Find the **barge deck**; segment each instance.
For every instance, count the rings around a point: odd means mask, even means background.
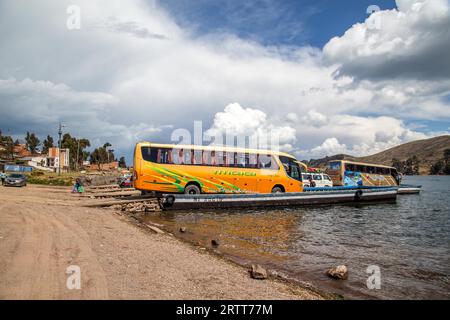
[[[283,207],[313,205],[348,203],[355,203],[379,201],[395,201],[398,193],[398,187],[336,187],[332,188],[305,188],[305,192],[297,193],[259,194],[209,194],[196,195],[174,194],[163,195],[162,207],[166,210],[191,209],[214,209],[252,207]]]

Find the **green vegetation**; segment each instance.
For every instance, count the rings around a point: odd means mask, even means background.
[[[120,157],[119,162],[119,166],[120,168],[124,168],[128,167],[126,165],[126,161],[124,156],[123,156],[121,157]]]
[[[43,142],[42,153],[46,154],[50,148],[54,147],[54,142],[53,138],[49,135],[47,135],[47,137]]]
[[[396,168],[400,173],[407,175],[419,175],[420,161],[416,155],[413,156],[404,161],[400,161],[399,159],[395,158],[392,159],[392,166]]]
[[[73,137],[68,133],[63,135],[61,143],[61,147],[69,149],[69,158],[70,166],[71,170],[76,170],[82,167],[82,162],[88,159],[90,153],[87,151],[85,149],[91,146],[90,141],[87,139],[82,138],[80,139]]]
[[[29,134],[31,133],[27,131],[26,137],[25,138],[27,149],[33,154],[37,152],[40,144],[40,141],[38,137],[33,133]]]
[[[108,142],[101,147],[95,149],[91,152],[87,151],[91,144],[89,140],[84,138],[78,138],[72,137],[70,133],[65,133],[60,140],[61,148],[65,149],[69,149],[69,162],[70,170],[77,171],[83,167],[83,162],[90,159],[91,163],[100,165],[114,161],[118,161],[115,156],[113,148],[111,149],[112,145]],[[49,135],[42,142],[35,133],[27,131],[26,135],[24,138],[26,148],[32,155],[40,153],[45,156],[48,153],[49,149],[59,144],[59,141],[55,144],[53,137]],[[3,136],[0,128],[0,159],[8,160],[8,162],[22,164],[17,158],[19,156],[14,153],[14,147],[20,144],[19,140],[14,141],[12,136]],[[122,156],[119,161],[119,166],[122,168],[126,168],[126,164],[125,157]],[[54,182],[58,179],[54,179],[52,183],[63,183],[61,182]],[[36,179],[34,176],[32,179]]]
[[[102,147],[97,148],[91,153],[90,158],[91,163],[94,163],[99,165],[101,164],[108,163],[112,161],[114,161],[115,157],[114,154],[114,150],[110,149],[111,145],[108,141]]]
[[[443,154],[443,158],[438,160],[438,161],[431,166],[430,173],[432,175],[450,175],[450,148],[446,149],[445,149]]]
[[[2,132],[0,129],[0,158],[7,159],[13,159],[13,154],[14,142],[11,136],[4,136],[3,137]]]
[[[75,173],[62,173],[60,176],[56,173],[51,173],[40,171],[34,171],[27,175],[27,182],[31,184],[49,185],[58,186],[71,186],[78,175]]]

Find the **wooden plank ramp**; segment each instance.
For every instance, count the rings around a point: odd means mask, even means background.
[[[117,191],[111,192],[91,193],[85,193],[80,195],[80,197],[85,198],[110,198],[121,197],[136,196],[141,194],[141,192],[137,190],[134,190],[130,191]]]

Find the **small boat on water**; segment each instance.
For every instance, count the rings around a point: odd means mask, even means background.
[[[399,194],[419,194],[421,191],[422,186],[420,185],[416,185],[402,184],[399,186],[398,193]]]
[[[344,187],[322,188],[305,188],[304,192],[296,193],[256,194],[202,194],[198,195],[180,194],[164,194],[162,203],[165,210],[191,209],[206,209],[262,207],[284,207],[314,205],[350,203],[358,203],[378,201],[395,201],[398,193],[398,187],[387,186],[389,187]]]

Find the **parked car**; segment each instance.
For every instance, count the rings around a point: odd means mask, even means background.
[[[15,186],[22,187],[27,185],[27,178],[25,175],[21,174],[14,173],[7,176],[4,183],[5,186]]]
[[[311,187],[310,184],[310,176],[315,183],[315,187],[333,187],[333,183],[331,179],[327,174],[321,173],[302,173],[302,178],[304,187]]]

